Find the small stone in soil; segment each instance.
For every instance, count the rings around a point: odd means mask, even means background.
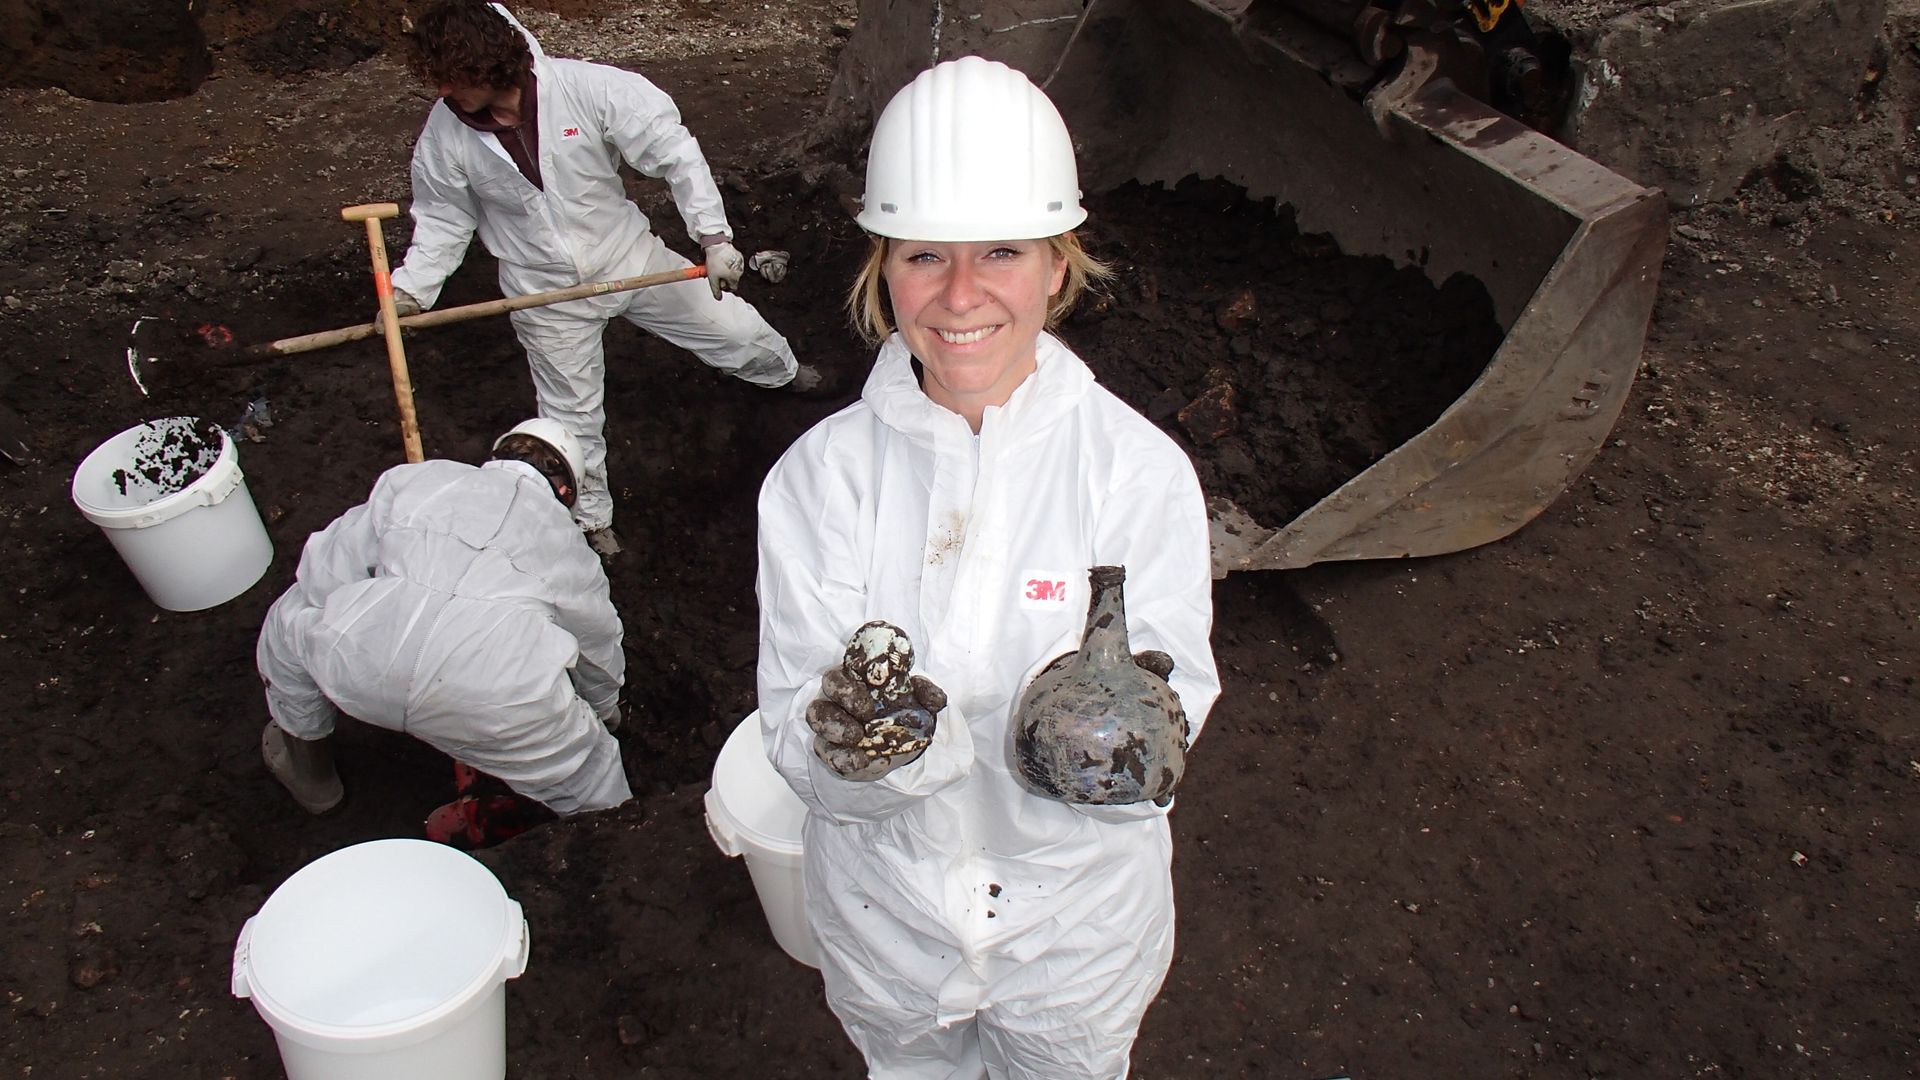
[[[1255,296],[1251,288],[1239,292],[1220,305],[1216,312],[1216,322],[1221,328],[1230,332],[1244,331],[1259,325],[1259,312]]]
[[[1231,383],[1222,382],[1209,389],[1178,413],[1178,418],[1196,444],[1206,445],[1232,432],[1237,426],[1238,419],[1234,400],[1234,389]]]
[[[622,1015],[617,1018],[616,1025],[618,1037],[622,1045],[629,1046],[637,1045],[646,1041],[648,1033],[646,1026],[637,1018],[631,1015]]]
[[[69,977],[72,984],[81,989],[90,989],[112,980],[118,973],[117,964],[110,950],[98,945],[89,945],[76,951],[70,960]]]

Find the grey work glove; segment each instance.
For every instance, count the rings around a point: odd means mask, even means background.
[[[851,781],[874,781],[917,759],[932,741],[939,712],[948,705],[945,692],[925,676],[910,674],[913,663],[912,643],[902,631],[883,621],[865,623],[851,638],[843,663],[828,670],[822,678],[819,696],[807,705],[806,720],[815,733],[814,752],[837,775]]]
[[[787,251],[768,250],[755,253],[747,259],[747,267],[761,275],[763,279],[772,284],[779,284],[787,274],[791,256]]]
[[[910,676],[914,706],[879,717],[871,694],[838,666],[824,674],[819,695],[807,706],[806,719],[815,734],[815,754],[838,776],[851,781],[874,781],[918,759],[931,742],[938,713],[947,706],[946,694],[922,674]]]
[[[400,288],[394,288],[392,294],[397,317],[404,318],[421,313],[424,309],[418,300]],[[383,320],[384,314],[380,307],[376,306],[373,322],[377,334],[384,335],[385,329]]]
[[[1131,655],[1137,667],[1147,671],[1164,681],[1169,679],[1175,665],[1171,655],[1161,650],[1144,650]],[[1063,666],[1077,656],[1077,650],[1059,655],[1043,669],[1041,673],[1052,671]]]
[[[1173,658],[1166,652],[1159,650],[1144,650],[1133,654],[1132,658],[1136,666],[1153,674],[1163,681],[1169,679],[1174,667]]]
[[[735,292],[746,268],[746,260],[731,243],[723,241],[706,248],[707,279],[715,301],[719,300],[723,289]]]

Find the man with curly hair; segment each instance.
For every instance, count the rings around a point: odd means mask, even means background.
[[[410,68],[440,93],[415,147],[412,162],[414,235],[403,264],[392,276],[397,308],[403,317],[433,305],[475,233],[499,262],[499,287],[511,296],[692,266],[653,235],[646,218],[625,194],[619,165],[668,182],[687,230],[704,248],[708,282],[691,281],[515,312],[510,317],[532,368],[540,415],[561,422],[581,441],[587,465],[573,515],[599,554],[618,553],[606,474],[603,331],[609,318],[622,317],[753,385],[811,390],[822,380],[816,368],[798,364],[789,345],[750,304],[721,290],[735,288],[745,270],[708,164],[670,97],[639,74],[603,65],[547,57],[534,37],[502,6],[481,0],[441,0],[421,16],[412,33]]]

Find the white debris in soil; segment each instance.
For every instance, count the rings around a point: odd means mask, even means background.
[[[785,2],[720,6],[704,0],[698,3],[670,7],[635,5],[629,10],[603,16],[572,19],[530,8],[517,15],[550,55],[618,65],[666,59],[681,59],[725,53],[747,54],[817,44],[831,34],[833,19],[818,18],[819,10],[803,8],[797,13]],[[855,7],[849,2],[844,13],[834,12],[841,18],[850,18]]]
[[[1915,479],[1912,466],[1898,460],[1884,460],[1883,447],[1857,440],[1830,426],[1800,427],[1715,390],[1683,389],[1668,376],[1692,374],[1685,382],[1694,387],[1700,382],[1698,361],[1662,358],[1663,370],[1642,382],[1644,397],[1639,404],[1656,431],[1671,434],[1696,465],[1715,471],[1750,498],[1775,506],[1804,521],[1838,522],[1863,503],[1910,501]]]

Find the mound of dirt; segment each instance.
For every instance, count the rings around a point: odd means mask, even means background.
[[[207,42],[191,0],[18,0],[0,7],[0,87],[59,87],[76,96],[117,103],[160,100],[192,93],[213,68]]]
[[[402,46],[410,15],[427,4],[397,0],[129,0],[15,0],[0,5],[0,87],[57,87],[77,97],[116,103],[152,102],[189,95],[224,63],[236,61],[261,72],[283,78],[343,70],[386,49]],[[518,6],[550,12],[569,19],[590,18],[622,9],[614,0],[543,0]]]
[[[292,76],[315,70],[341,71],[378,53],[386,44],[377,26],[339,11],[309,8],[300,8],[288,12],[268,29],[252,36],[243,49],[245,60],[257,70],[282,77]]]
[[[1089,201],[1088,246],[1119,272],[1109,294],[1086,302],[1061,332],[1107,387],[1146,414],[1186,448],[1209,495],[1226,496],[1267,526],[1279,527],[1432,423],[1480,374],[1503,339],[1489,295],[1478,281],[1458,275],[1437,288],[1418,267],[1395,268],[1387,258],[1344,256],[1330,237],[1299,233],[1289,208],[1252,200],[1228,182],[1188,179],[1172,190],[1132,184]]]

